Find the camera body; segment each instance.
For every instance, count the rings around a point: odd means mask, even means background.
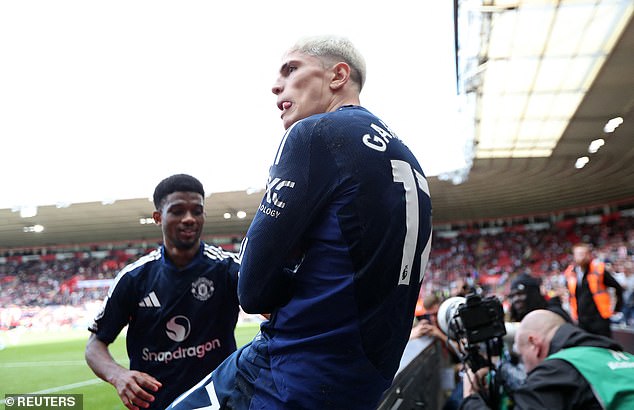
[[[465,297],[453,297],[448,299],[439,307],[438,316],[439,326],[448,337],[456,342],[460,348],[461,361],[474,372],[484,367],[490,368],[492,373],[489,382],[488,395],[485,400],[493,408],[499,408],[503,394],[503,381],[498,379],[497,367],[492,360],[494,356],[502,359],[504,355],[504,343],[503,338],[506,334],[506,329],[502,304],[495,296],[483,297],[477,294],[470,294]]]
[[[469,344],[474,344],[490,340],[504,336],[506,333],[503,308],[501,302],[494,296],[483,298],[475,294],[467,295],[465,304],[459,306],[457,313],[463,328],[460,333],[465,337]]]
[[[501,302],[493,296],[483,298],[476,294],[470,294],[465,297],[452,297],[443,302],[439,308],[438,315],[439,326],[448,337],[458,342],[464,342],[467,346],[489,341],[494,339],[503,337],[506,333],[503,308]]]
[[[494,409],[503,408],[503,404],[515,388],[520,385],[525,377],[524,369],[511,364],[505,347],[503,338],[506,334],[506,325],[504,319],[504,309],[501,302],[494,296],[484,298],[476,294],[470,294],[465,297],[457,297],[449,298],[438,307],[438,323],[443,332],[460,346],[461,361],[474,372],[487,366],[490,370],[489,384],[486,395],[481,394],[489,406]],[[493,362],[493,357],[497,357],[497,366]]]
[[[462,297],[453,297],[448,299],[439,307],[438,316],[439,326],[448,337],[458,343],[462,355],[461,360],[469,366],[474,372],[483,367],[494,367],[491,360],[492,356],[500,356],[503,346],[503,337],[506,333],[503,308],[501,302],[494,296],[484,298],[475,293]]]

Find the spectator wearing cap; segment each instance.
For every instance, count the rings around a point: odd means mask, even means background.
[[[510,312],[510,320],[513,322],[520,322],[529,312],[539,309],[547,309],[559,315],[568,322],[572,322],[570,315],[562,308],[560,297],[553,297],[548,299],[542,294],[540,289],[541,281],[524,271],[512,281],[509,296],[511,305]]]

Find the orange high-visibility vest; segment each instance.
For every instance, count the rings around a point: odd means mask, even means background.
[[[605,264],[596,260],[591,260],[589,270],[586,276],[589,288],[596,306],[599,313],[604,319],[608,319],[613,314],[610,296],[604,283],[604,278]],[[569,301],[571,314],[574,320],[578,320],[578,315],[576,295],[577,283],[577,275],[574,269],[574,265],[569,265],[565,272],[569,292],[570,296]]]
[[[423,305],[423,299],[419,297],[416,304],[415,311],[415,317],[418,317],[424,315],[426,312],[426,310]]]

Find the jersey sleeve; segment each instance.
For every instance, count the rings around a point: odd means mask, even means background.
[[[240,267],[239,256],[237,253],[231,252],[227,252],[229,255],[229,262],[227,270],[228,278],[228,283],[230,284],[230,288],[235,292],[235,297],[237,300],[237,287]]]
[[[236,290],[236,298],[237,296],[237,285],[238,277],[240,266],[240,256],[238,253],[226,250],[212,245],[206,244],[206,249],[211,251],[212,253],[216,254],[223,259],[226,267],[227,278],[227,282],[232,290]]]
[[[98,339],[107,344],[112,343],[116,338],[123,328],[127,325],[132,312],[133,305],[132,301],[136,301],[133,278],[129,275],[122,271],[116,278],[103,302],[102,306],[88,330],[95,334]]]
[[[297,123],[287,131],[280,145],[274,162],[271,166],[265,194],[243,242],[241,252],[241,265],[238,286],[238,293],[241,306],[247,313],[269,313],[277,307],[284,305],[289,299],[292,292],[294,271],[301,261],[304,247],[302,237],[329,196],[337,176],[337,168],[324,143],[320,138],[320,129],[323,125],[318,121],[304,120]]]

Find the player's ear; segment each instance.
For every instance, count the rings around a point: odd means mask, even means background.
[[[154,210],[152,216],[156,225],[161,225],[162,217],[161,212],[157,210]]]
[[[351,69],[347,63],[343,62],[340,62],[335,64],[332,68],[332,79],[330,83],[331,90],[338,90],[349,81],[350,77]]]

